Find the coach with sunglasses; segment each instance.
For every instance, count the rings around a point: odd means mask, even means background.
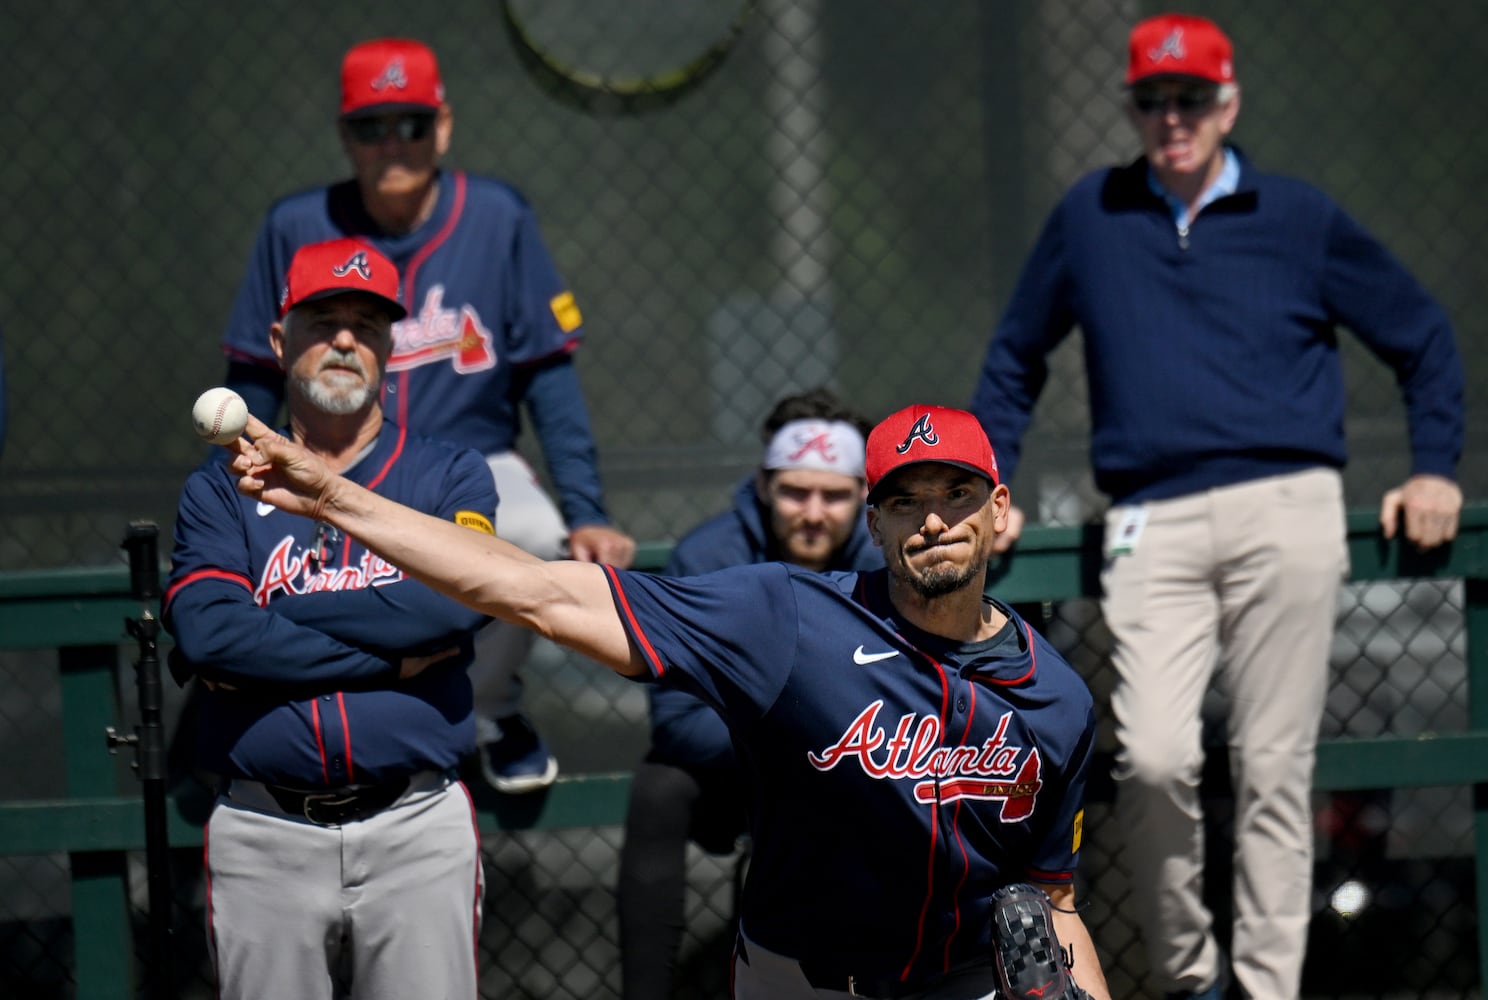
[[[1170,13],[1140,22],[1130,34],[1127,109],[1145,153],[1131,165],[1098,171],[1080,180],[1052,211],[991,342],[971,408],[983,422],[1007,479],[1017,470],[1019,441],[1047,375],[1047,355],[1077,325],[1084,336],[1095,484],[1112,499],[1106,518],[1102,609],[1112,636],[1119,820],[1138,918],[1156,987],[1178,997],[1221,998],[1231,980],[1244,998],[1297,998],[1309,919],[1313,845],[1309,797],[1338,589],[1347,572],[1343,487],[1345,389],[1335,328],[1345,326],[1396,373],[1408,414],[1411,466],[1404,484],[1385,493],[1380,509],[1382,531],[1428,549],[1453,539],[1463,498],[1454,476],[1463,445],[1463,369],[1448,319],[1439,305],[1388,252],[1323,193],[1301,181],[1262,172],[1227,142],[1242,105],[1229,38],[1208,19]],[[1228,695],[1228,742],[1235,800],[1232,957],[1221,956],[1203,898],[1201,700],[1215,678]],[[1024,517],[1014,510],[1006,545],[1015,539]]]
[[[403,274],[400,296],[409,316],[396,324],[382,401],[391,418],[414,432],[472,447],[487,458],[500,498],[498,533],[541,559],[568,558],[628,566],[634,554],[633,539],[609,525],[598,472],[592,430],[573,359],[584,332],[579,308],[549,256],[531,209],[518,191],[504,182],[439,166],[451,143],[453,116],[433,50],[419,41],[385,37],[356,44],[343,57],[338,131],[354,176],[343,182],[287,196],[268,210],[223,341],[229,362],[227,383],[244,397],[253,413],[271,420],[284,398],[284,381],[265,334],[275,317],[288,262],[298,246],[329,238],[356,237],[387,255]],[[499,792],[520,793],[542,789],[556,779],[558,763],[520,709],[520,667],[532,645],[533,633],[497,622],[480,632],[473,668],[482,774]],[[558,505],[539,487],[534,472],[515,448],[524,409],[543,453]]]

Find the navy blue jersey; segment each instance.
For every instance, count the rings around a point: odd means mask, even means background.
[[[306,788],[373,782],[422,770],[451,768],[475,746],[471,686],[465,670],[471,660],[471,634],[488,619],[423,586],[343,534],[241,495],[226,465],[211,459],[189,476],[180,499],[164,620],[176,641],[173,672],[197,675],[222,687],[202,692],[199,738],[201,765],[222,775]],[[494,482],[483,459],[472,451],[410,435],[386,420],[373,446],[343,475],[373,491],[426,513],[490,531],[496,505]],[[407,681],[397,679],[402,658],[455,647],[461,652]]]
[[[1092,698],[1081,679],[1048,644],[1008,608],[1009,627],[994,648],[966,654],[897,620],[888,598],[886,571],[816,574],[781,563],[766,563],[687,578],[657,577],[607,568],[615,602],[632,640],[657,679],[694,691],[718,709],[729,725],[752,790],[754,848],[741,914],[744,933],[764,947],[785,955],[912,982],[930,979],[954,965],[990,956],[988,896],[1012,881],[1068,882],[1077,865],[1085,781],[1095,733]]]
[[[497,180],[443,170],[432,215],[409,234],[389,237],[365,212],[355,181],[348,181],[287,196],[271,207],[261,228],[224,337],[224,349],[231,360],[263,367],[268,385],[283,385],[269,341],[290,260],[301,245],[339,237],[358,237],[383,252],[398,268],[402,281],[400,298],[410,315],[393,326],[394,346],[382,400],[390,419],[422,435],[453,441],[488,455],[512,450],[521,429],[521,405],[527,404],[568,526],[607,522],[595,464],[592,430],[571,358],[583,335],[580,310],[551,260],[530,207],[515,189]],[[268,401],[250,384],[236,385],[258,410],[277,407],[283,392]]]
[[[689,531],[675,546],[663,574],[670,576],[692,576],[731,566],[759,563],[777,559],[767,522],[769,515],[757,491],[753,474],[737,486],[732,508],[711,518]],[[651,759],[689,770],[733,767],[733,752],[725,724],[705,703],[680,688],[668,685],[652,685],[649,690],[652,737]],[[882,554],[871,540],[865,517],[861,511],[852,533],[833,559],[830,570],[876,569],[883,566]]]

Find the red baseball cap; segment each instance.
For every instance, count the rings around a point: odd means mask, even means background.
[[[959,467],[983,476],[995,486],[999,482],[995,455],[986,434],[977,418],[968,412],[939,406],[913,405],[894,413],[875,426],[868,437],[866,448],[866,470],[869,503],[874,502],[876,490],[885,478],[902,467],[927,462],[938,462]]]
[[[281,317],[300,304],[346,293],[363,293],[378,299],[396,321],[404,318],[408,312],[398,300],[399,274],[392,262],[377,250],[355,239],[342,238],[303,246],[297,250],[290,264],[280,302]]]
[[[408,39],[388,38],[362,42],[347,52],[341,65],[341,117],[358,117],[410,111],[423,112],[435,111],[444,103],[445,93],[434,52],[421,42]]]
[[[1147,78],[1162,76],[1185,76],[1221,84],[1235,81],[1232,42],[1213,21],[1197,16],[1181,14],[1165,14],[1143,20],[1132,29],[1129,40],[1129,61],[1126,83],[1130,85]]]

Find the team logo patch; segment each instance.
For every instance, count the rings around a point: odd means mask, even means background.
[[[453,519],[456,524],[490,535],[495,535],[494,526],[488,518],[478,512],[461,510],[455,513]]]
[[[961,799],[1001,800],[999,819],[1005,823],[1017,823],[1031,818],[1042,783],[1041,758],[1037,748],[1025,748],[1007,743],[1013,712],[1003,713],[993,735],[979,745],[941,746],[941,724],[938,715],[907,713],[900,717],[892,732],[876,723],[884,701],[878,700],[867,707],[848,725],[840,739],[820,752],[807,752],[808,762],[819,771],[828,771],[840,765],[856,764],[872,779],[913,781],[913,800],[928,807]]]
[[[370,281],[372,276],[369,261],[365,252],[358,251],[342,264],[332,268],[333,275],[337,277],[345,277],[354,271],[364,280]]]
[[[370,84],[373,91],[378,92],[391,88],[401,90],[407,89],[408,79],[403,60],[398,57],[389,62],[382,72]]]
[[[1183,28],[1175,27],[1156,48],[1149,50],[1148,55],[1149,61],[1155,63],[1160,62],[1166,58],[1170,58],[1181,63],[1187,56],[1186,48],[1183,42]]]
[[[939,443],[939,438],[932,425],[928,413],[919,417],[908,433],[906,437],[896,448],[896,452],[901,455],[906,454],[916,440],[922,441],[926,446],[933,447]]]
[[[1074,819],[1073,826],[1072,844],[1071,853],[1078,853],[1081,847],[1082,841],[1084,810],[1082,808],[1076,815]]]
[[[578,328],[582,323],[582,317],[571,292],[565,291],[552,298],[549,303],[551,311],[563,332],[569,333]]]

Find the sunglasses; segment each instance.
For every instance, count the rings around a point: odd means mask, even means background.
[[[410,114],[404,115],[347,119],[345,123],[349,134],[357,144],[372,145],[381,143],[394,136],[404,143],[420,141],[430,134],[436,117],[431,114]]]
[[[1207,110],[1217,101],[1217,88],[1191,88],[1168,93],[1156,90],[1144,90],[1134,91],[1131,96],[1133,105],[1139,113],[1146,115],[1166,112],[1171,105],[1181,114],[1187,114]]]

